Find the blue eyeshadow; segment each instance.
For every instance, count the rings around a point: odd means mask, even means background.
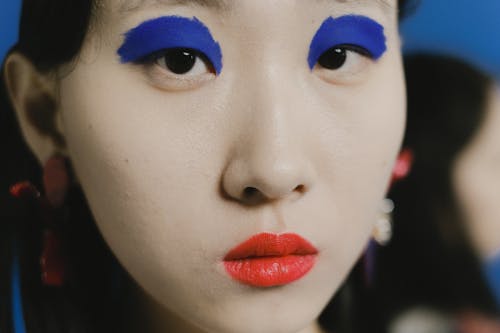
[[[214,67],[218,76],[222,69],[222,54],[220,46],[213,38],[208,28],[200,21],[196,17],[188,18],[177,16],[166,16],[146,21],[125,33],[125,40],[117,52],[122,63],[137,62],[152,54],[166,49],[179,48],[191,49],[201,53],[207,57]]]
[[[311,43],[308,59],[308,63],[311,70],[313,69],[320,56],[325,52],[333,47],[343,45],[351,45],[365,49],[373,59],[377,60],[386,52],[386,39],[383,26],[377,22],[365,16],[355,15],[346,15],[337,18],[329,17],[324,21],[316,33]]]

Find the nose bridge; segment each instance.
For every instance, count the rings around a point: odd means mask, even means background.
[[[282,81],[276,79],[278,75],[268,74],[261,84],[254,97],[254,106],[252,110],[252,117],[249,129],[248,137],[250,144],[248,147],[249,153],[247,157],[257,165],[261,164],[263,168],[267,166],[268,169],[290,168],[298,162],[292,160],[297,158],[301,149],[298,139],[298,130],[293,107],[293,101],[294,97],[291,93],[291,89],[285,85]]]
[[[265,198],[269,200],[274,200],[303,193],[311,187],[313,180],[313,169],[307,154],[305,145],[307,141],[302,132],[296,112],[303,112],[297,87],[287,79],[287,73],[279,66],[270,67],[251,74],[251,82],[247,82],[245,88],[247,93],[244,103],[247,114],[246,123],[235,148],[233,157],[230,161],[224,177],[224,185],[227,193],[239,200],[247,200],[246,196]]]

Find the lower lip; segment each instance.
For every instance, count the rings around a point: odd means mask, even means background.
[[[245,284],[257,287],[272,287],[285,285],[299,279],[308,273],[314,266],[316,259],[316,254],[300,255],[291,255],[284,256],[258,257],[224,261],[225,268],[229,275],[240,282]]]

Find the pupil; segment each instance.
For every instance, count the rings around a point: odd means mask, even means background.
[[[318,62],[322,67],[333,70],[341,68],[345,64],[347,57],[347,53],[345,49],[341,48],[332,48],[321,55]]]
[[[176,74],[184,74],[188,72],[193,68],[196,61],[196,56],[193,51],[182,49],[176,49],[168,52],[165,56],[165,63],[169,70]]]

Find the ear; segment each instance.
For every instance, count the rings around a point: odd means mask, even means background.
[[[4,73],[5,82],[9,96],[18,119],[24,139],[42,165],[52,156],[57,153],[65,155],[65,141],[62,132],[62,123],[60,117],[57,89],[57,80],[54,73],[42,73],[35,68],[31,61],[19,53],[16,52],[9,55],[5,62]]]

